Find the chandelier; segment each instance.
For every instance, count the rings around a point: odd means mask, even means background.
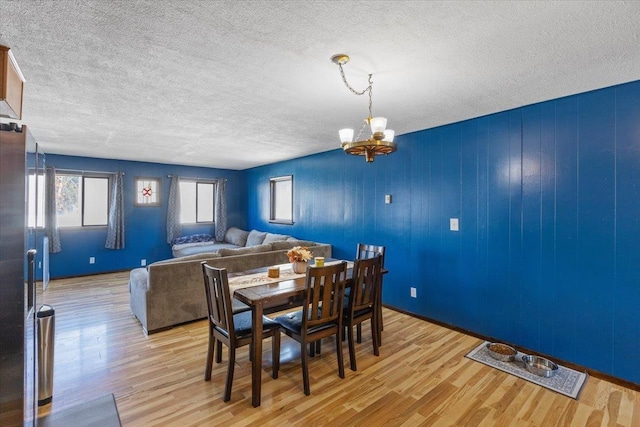
[[[369,114],[359,132],[355,141],[353,140],[354,134],[354,129],[347,128],[339,130],[339,134],[342,148],[346,154],[365,156],[366,162],[370,163],[374,161],[374,156],[383,154],[386,155],[396,151],[398,146],[393,142],[395,131],[386,128],[387,119],[383,117],[372,117],[372,74],[368,74],[368,87],[360,92],[353,89],[347,82],[343,69],[343,65],[348,63],[350,58],[345,54],[337,54],[331,57],[332,62],[338,65],[342,79],[347,88],[355,95],[363,95],[368,92],[369,98]],[[362,133],[367,126],[370,126],[371,134],[368,139],[361,139]]]

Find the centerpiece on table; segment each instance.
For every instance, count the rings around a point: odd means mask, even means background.
[[[295,246],[286,253],[290,262],[292,262],[292,270],[296,273],[301,274],[306,272],[307,262],[311,260],[314,254],[306,247],[302,246]]]

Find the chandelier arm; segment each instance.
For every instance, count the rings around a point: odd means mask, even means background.
[[[361,135],[368,123],[367,124],[367,120],[365,120],[365,122],[361,128],[355,140],[356,141],[361,141]]]

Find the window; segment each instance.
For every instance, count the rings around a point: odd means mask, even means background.
[[[293,224],[293,175],[270,178],[270,222],[288,224]]]
[[[180,185],[180,216],[182,224],[195,223],[214,223],[215,200],[216,182],[181,180]]]
[[[28,179],[29,179],[28,184],[28,227],[32,228],[36,226],[36,219],[37,221],[37,227],[40,228],[44,227],[45,185],[45,177],[42,173],[37,175],[37,186],[36,183],[36,177],[35,173],[30,173]]]
[[[108,222],[109,190],[109,176],[69,174],[56,174],[56,200],[58,223],[60,227],[106,226]]]

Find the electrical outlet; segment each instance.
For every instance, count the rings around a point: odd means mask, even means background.
[[[390,194],[386,194],[388,195],[385,195],[385,204],[391,204],[392,202],[392,196]]]
[[[415,287],[411,287],[410,290],[410,296],[413,298],[417,298],[417,289]]]
[[[459,222],[458,218],[450,218],[450,231],[459,231]]]
[[[141,262],[141,266],[146,266],[146,259],[142,259]]]
[[[89,259],[89,263],[91,264],[95,264],[95,257],[90,257]]]

